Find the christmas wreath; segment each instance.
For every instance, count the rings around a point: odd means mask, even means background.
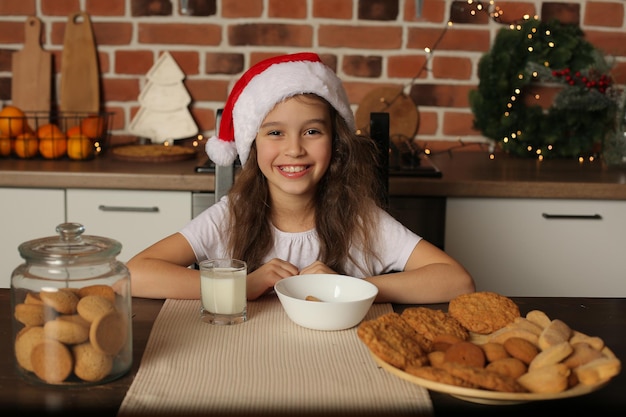
[[[523,23],[500,29],[490,51],[481,58],[478,68],[479,87],[470,93],[469,99],[474,118],[474,126],[486,136],[497,142],[503,150],[513,155],[545,158],[586,156],[598,151],[598,147],[610,131],[614,129],[617,104],[611,95],[612,79],[607,75],[610,68],[601,52],[584,39],[583,33],[578,26],[561,24],[557,21],[545,23],[535,19],[527,19]],[[547,83],[562,87],[549,108],[527,103],[523,96],[539,83]]]

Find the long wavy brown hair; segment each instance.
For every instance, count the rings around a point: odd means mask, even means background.
[[[325,102],[329,110],[333,127],[332,152],[330,165],[317,187],[315,201],[315,227],[320,240],[320,251],[318,259],[340,274],[345,274],[345,264],[351,259],[349,250],[354,244],[365,253],[365,259],[376,259],[371,243],[377,231],[375,208],[380,206],[380,195],[382,184],[377,174],[378,163],[376,145],[370,138],[358,135],[350,130],[344,120],[327,101],[317,95],[308,95]],[[228,227],[228,247],[233,257],[247,261],[248,271],[253,271],[261,266],[266,255],[272,249],[273,237],[271,225],[271,201],[266,179],[258,166],[255,142],[253,142],[248,160],[241,170],[229,194],[230,223]]]

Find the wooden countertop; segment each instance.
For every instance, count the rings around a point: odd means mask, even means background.
[[[487,152],[459,151],[431,156],[430,160],[442,173],[441,178],[402,176],[392,176],[389,182],[390,196],[478,197],[602,199],[617,200],[626,200],[626,167],[606,167],[599,161],[580,163],[574,160],[548,160],[540,161],[498,155],[491,161]],[[123,189],[182,191],[214,191],[214,174],[197,174],[193,168],[207,160],[203,154],[192,160],[168,163],[145,163],[118,161],[105,154],[91,161],[49,160],[22,160],[11,158],[0,159],[0,187]]]

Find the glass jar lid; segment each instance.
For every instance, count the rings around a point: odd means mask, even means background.
[[[43,262],[58,265],[69,265],[94,262],[116,257],[121,251],[122,245],[116,240],[98,236],[84,235],[85,229],[83,225],[78,223],[63,223],[55,227],[60,236],[53,236],[37,239],[22,243],[18,248],[20,255],[28,262],[34,263]]]

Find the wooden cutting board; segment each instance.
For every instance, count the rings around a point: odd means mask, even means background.
[[[24,111],[50,111],[51,100],[52,54],[42,49],[40,42],[42,23],[37,17],[31,16],[25,21],[25,40],[23,49],[12,54],[12,90],[11,94],[12,104]]]
[[[61,64],[60,107],[61,111],[84,112],[97,113],[100,109],[100,90],[98,61],[96,47],[90,17],[86,12],[78,12],[69,15],[65,30],[63,51]]]

